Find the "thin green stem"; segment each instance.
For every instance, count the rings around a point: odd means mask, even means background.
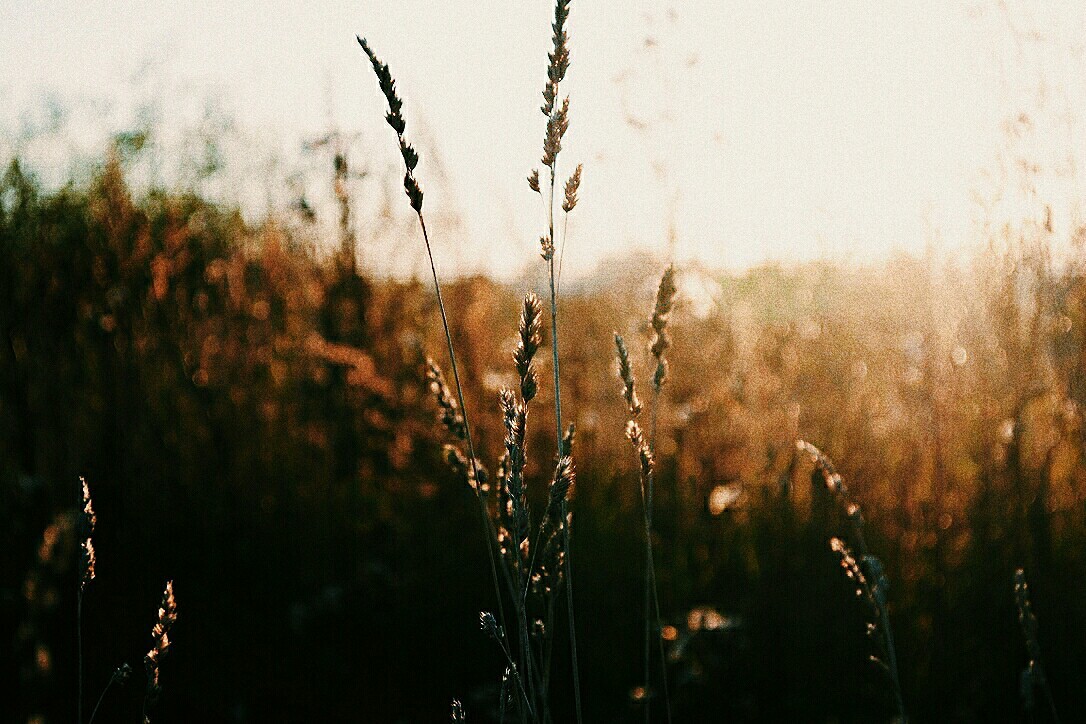
[[[475,485],[474,490],[479,506],[480,514],[486,539],[491,575],[503,632],[507,630],[504,608],[498,576],[495,552],[496,538],[482,491],[482,483],[480,479],[460,377],[445,306],[424,218],[420,210],[417,214],[424,239],[433,279],[449,355],[459,404],[464,420],[465,437]]]
[[[87,724],[92,724],[108,692],[117,678],[116,673],[115,672],[110,678],[100,695],[90,717]]]
[[[662,625],[653,549],[654,488],[655,472],[650,472],[642,489],[645,514],[646,546],[645,611],[646,611],[644,653],[645,657],[645,686],[647,695],[651,676],[650,657],[650,640],[649,603],[650,591],[654,610],[657,637],[662,675],[662,683],[667,720],[669,724],[672,720],[670,702],[667,666],[661,634]],[[660,395],[660,387],[654,384],[651,414],[649,444],[653,457],[656,457],[657,426]],[[646,705],[646,721],[649,721],[649,709]]]
[[[564,565],[571,659],[576,718],[577,724],[582,724],[582,711],[573,596],[573,589],[569,524],[568,515],[568,501],[563,499],[561,508],[564,554]],[[560,460],[565,454],[563,441],[557,315],[557,297],[555,281],[555,267],[552,250],[548,260],[551,309],[551,338],[554,387],[557,453]],[[550,165],[550,194],[548,214],[548,224],[552,249],[554,242],[554,220],[555,166]]]

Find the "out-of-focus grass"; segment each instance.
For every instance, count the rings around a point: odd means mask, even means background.
[[[476,627],[490,587],[470,493],[443,466],[421,361],[444,344],[427,287],[355,274],[341,256],[315,256],[289,216],[247,226],[237,213],[194,196],[155,190],[133,199],[114,160],[91,183],[45,193],[14,163],[0,183],[0,599],[1,676],[17,685],[10,712],[70,720],[74,710],[74,608],[77,550],[62,514],[51,547],[41,544],[53,517],[75,508],[82,473],[96,490],[98,575],[83,605],[87,687],[94,694],[121,660],[138,661],[162,579],[172,578],[184,597],[157,721],[437,720],[457,695],[475,720],[487,720],[503,665]],[[864,509],[872,544],[887,564],[904,697],[916,721],[1004,720],[1018,710],[1018,674],[1026,658],[1015,615],[1012,574],[1019,565],[1028,571],[1053,695],[1068,718],[1086,710],[1081,682],[1086,658],[1086,480],[1081,463],[1086,286],[1078,263],[1056,269],[1046,258],[1047,231],[1026,225],[1007,243],[964,267],[900,258],[879,269],[849,270],[825,264],[724,276],[689,270],[673,319],[672,375],[661,410],[655,522],[662,613],[673,627],[673,696],[679,720],[863,720],[891,706],[881,674],[867,665],[862,613],[827,544],[842,526],[793,456],[798,435],[831,453]],[[627,694],[639,681],[642,532],[636,471],[622,435],[625,412],[612,362],[612,332],[625,335],[639,369],[647,369],[647,323],[658,266],[632,259],[609,277],[591,278],[562,299],[564,408],[578,426],[577,561],[579,642],[589,721],[621,721],[636,715]],[[522,290],[474,276],[450,284],[446,298],[480,450],[492,465],[503,440],[496,390],[514,379],[509,357]],[[527,446],[546,451],[554,423],[541,405]],[[138,694],[121,690],[103,707],[103,720],[137,710]],[[526,471],[532,496],[544,492],[551,466],[538,459]],[[696,280],[713,291],[712,304],[694,305],[688,291]]]

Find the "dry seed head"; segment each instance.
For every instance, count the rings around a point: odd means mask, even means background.
[[[628,411],[631,417],[637,417],[642,409],[641,403],[637,395],[635,383],[627,349],[623,339],[619,334],[615,333],[614,338],[617,354],[620,380],[624,383],[622,393],[627,405]]]
[[[561,517],[562,502],[569,501],[571,490],[575,482],[575,473],[572,458],[568,455],[561,458],[557,463],[550,489],[549,511],[552,515]]]
[[[358,42],[368,57],[379,82],[380,88],[388,103],[389,109],[385,119],[396,133],[405,167],[404,187],[411,206],[417,213],[421,214],[423,202],[423,192],[413,174],[419,158],[417,153],[404,137],[406,126],[402,113],[403,104],[396,91],[395,82],[387,65],[380,60],[364,38],[356,36]]]
[[[856,597],[866,597],[868,589],[866,577],[847,544],[839,538],[833,537],[830,541],[830,548],[841,557],[840,564],[847,577],[856,584]]]
[[[530,189],[535,192],[541,194],[539,173],[538,169],[533,169],[527,178]]]
[[[562,207],[563,211],[568,213],[574,209],[578,201],[577,194],[581,180],[583,164],[579,164],[576,168],[565,185],[565,198]]]
[[[441,369],[432,358],[427,358],[427,377],[431,391],[439,407],[439,420],[452,435],[461,440],[466,440],[467,430],[464,419],[454,398],[446,382]]]
[[[541,162],[544,166],[549,167],[553,170],[558,155],[561,149],[561,143],[569,125],[569,100],[568,95],[563,101],[560,107],[556,108],[548,117],[546,133],[544,143],[544,151]]]
[[[81,590],[85,589],[88,584],[96,578],[96,555],[91,537],[87,539],[81,543],[82,557],[82,567]]]
[[[82,539],[80,544],[81,548],[81,576],[80,589],[84,590],[89,583],[95,579],[96,573],[96,556],[92,538],[97,521],[88,485],[84,477],[80,477],[83,507],[79,515],[78,524],[79,534]]]
[[[511,390],[503,388],[498,395],[503,413],[503,421],[506,431],[505,446],[509,457],[508,472],[505,482],[508,487],[512,522],[517,545],[523,555],[526,551],[525,547],[530,533],[530,522],[523,473],[526,459],[525,450],[525,443],[527,406],[519,401]]]
[[[542,306],[540,301],[534,293],[528,293],[524,299],[520,320],[519,331],[519,340],[513,356],[517,372],[520,378],[521,396],[525,403],[530,402],[535,396],[538,390],[537,377],[532,361],[542,341],[541,332],[541,324]]]
[[[496,641],[501,642],[503,637],[501,628],[493,614],[489,612],[480,612],[480,628],[492,638]]]
[[[654,458],[651,449],[645,440],[643,431],[639,424],[634,420],[628,420],[626,428],[626,436],[638,453],[641,470],[641,474],[646,478],[653,473],[654,466]]]
[[[653,380],[653,384],[656,391],[660,390],[666,380],[668,372],[668,364],[665,354],[671,345],[671,341],[667,326],[670,313],[673,307],[674,298],[676,293],[674,265],[665,270],[660,281],[651,323],[654,331],[654,337],[650,349],[657,362],[657,366]]]
[[[177,607],[172,585],[172,581],[168,581],[165,587],[156,622],[152,630],[153,645],[144,658],[144,663],[148,681],[147,693],[146,695],[148,703],[154,703],[161,691],[161,687],[159,683],[159,671],[161,659],[167,654],[171,643],[168,635],[177,619]]]
[[[79,532],[82,537],[89,538],[93,533],[97,522],[90,493],[88,484],[85,478],[81,476],[79,479],[82,487],[82,495],[83,507],[80,521],[81,527]]]
[[[477,489],[480,493],[489,494],[488,475],[480,460],[476,460],[476,464],[473,469],[468,458],[457,445],[446,444],[443,449],[446,462],[456,475],[464,479],[473,490]],[[481,485],[476,484],[474,471],[478,471],[479,480]]]
[[[554,255],[555,249],[553,242],[549,235],[540,236],[541,250],[541,255],[543,259],[548,261],[552,259]]]
[[[553,109],[558,86],[564,78],[569,66],[570,58],[568,44],[568,35],[565,30],[565,23],[569,13],[570,0],[556,0],[554,20],[552,24],[553,36],[553,51],[547,55],[549,60],[547,75],[548,79],[545,87],[543,113],[549,116]]]

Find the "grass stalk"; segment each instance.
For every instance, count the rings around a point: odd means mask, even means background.
[[[486,539],[491,577],[503,634],[508,629],[497,571],[495,548],[497,541],[484,496],[460,377],[445,306],[423,212],[423,192],[413,174],[420,157],[404,136],[406,124],[401,112],[403,104],[396,91],[395,82],[387,65],[380,60],[364,38],[356,36],[357,41],[369,59],[389,107],[386,120],[396,133],[405,167],[404,188],[411,205],[417,216],[424,240],[446,341],[459,405],[464,419],[465,436],[472,473],[475,484],[473,488],[478,502],[484,535]]]
[[[481,488],[482,484],[479,477],[478,464],[471,434],[471,428],[466,407],[454,348],[440,284],[422,211],[417,209],[417,215],[425,244],[444,332],[458,401],[464,420],[465,435],[469,459],[475,482],[474,491],[479,507],[482,524],[487,543],[489,564],[502,630],[506,631],[506,620],[498,576],[495,552],[496,538]]]
[[[107,695],[114,683],[123,683],[127,680],[131,673],[131,668],[126,662],[114,670],[114,671],[106,685],[103,689],[92,712],[87,724],[93,724],[99,710]]]

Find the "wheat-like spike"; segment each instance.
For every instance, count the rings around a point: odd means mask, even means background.
[[[560,152],[562,140],[569,128],[569,100],[568,95],[559,106],[548,117],[541,161],[542,165],[549,167],[553,170]]]
[[[83,506],[79,516],[79,535],[81,539],[81,590],[85,589],[88,584],[96,578],[96,557],[92,539],[97,521],[88,484],[85,478],[80,477]]]
[[[568,43],[568,35],[565,30],[565,22],[568,17],[570,0],[556,0],[554,21],[552,25],[553,35],[553,51],[548,54],[549,63],[547,73],[547,81],[543,92],[544,103],[541,109],[544,115],[550,117],[554,109],[558,86],[563,79],[569,66],[570,58]]]
[[[541,328],[542,305],[538,297],[533,293],[529,293],[525,296],[520,318],[518,343],[513,355],[515,366],[520,379],[521,397],[526,404],[535,397],[538,390],[537,376],[533,363],[533,359],[542,341]]]
[[[177,619],[177,606],[172,581],[167,581],[155,624],[152,630],[152,647],[144,657],[144,664],[147,677],[147,688],[144,701],[144,720],[145,724],[150,721],[147,715],[147,709],[155,704],[162,690],[159,679],[161,661],[168,653],[171,643],[169,636],[171,630]]]
[[[414,176],[414,170],[419,160],[418,154],[407,141],[404,135],[406,126],[402,113],[403,104],[396,91],[395,82],[387,65],[380,60],[364,38],[356,36],[357,41],[369,58],[379,82],[380,88],[388,103],[389,109],[385,119],[396,133],[405,168],[404,187],[412,208],[421,215],[423,203],[423,192]]]
[[[456,400],[453,396],[446,382],[440,366],[431,358],[427,358],[427,378],[430,389],[439,407],[439,420],[449,433],[461,440],[465,440],[467,435],[465,423]]]
[[[650,349],[657,362],[657,366],[653,379],[654,389],[658,392],[665,382],[668,372],[668,363],[664,353],[671,347],[671,339],[667,327],[669,317],[677,290],[675,283],[675,273],[674,266],[670,265],[664,272],[659,283],[651,324],[654,331],[654,337]]]
[[[619,334],[615,333],[614,338],[617,354],[619,376],[623,384],[622,392],[630,416],[635,418],[640,415],[642,408],[641,402],[636,392],[636,384],[634,379],[628,351],[623,339]]]
[[[641,472],[644,480],[647,480],[654,470],[655,461],[654,456],[650,447],[646,442],[642,428],[636,420],[628,420],[625,433],[627,438],[634,447],[639,457]]]
[[[551,516],[561,522],[562,503],[569,500],[572,487],[575,483],[575,473],[572,458],[568,455],[561,458],[557,464],[550,488],[548,512]]]
[[[490,489],[488,472],[480,460],[476,460],[474,466],[468,457],[458,445],[450,444],[445,444],[443,448],[445,460],[456,476],[464,479],[473,490],[478,490],[482,493],[488,493]],[[478,474],[478,485],[476,480]]]
[[[562,206],[563,211],[567,213],[571,212],[576,206],[578,199],[577,194],[581,180],[583,164],[578,164],[573,173],[567,181],[565,186],[564,199]]]
[[[499,394],[506,434],[505,444],[509,459],[509,467],[506,479],[512,510],[513,531],[515,538],[515,545],[519,550],[522,561],[526,561],[529,546],[530,520],[523,474],[526,461],[525,443],[526,429],[527,407],[519,401],[511,390],[503,389]]]

